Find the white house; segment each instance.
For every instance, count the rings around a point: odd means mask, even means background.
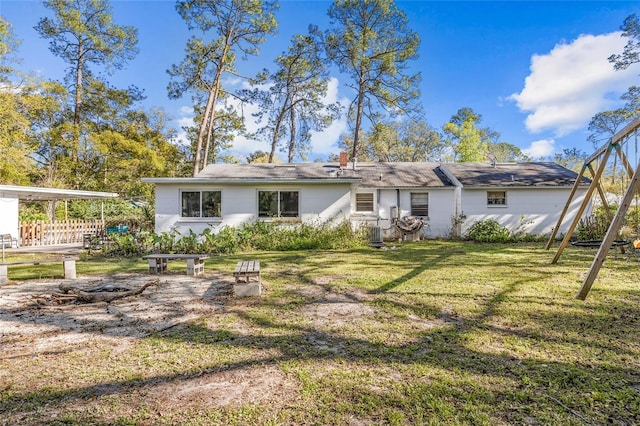
[[[144,178],[144,182],[156,184],[156,232],[168,232],[174,230],[185,236],[190,230],[200,234],[205,228],[213,228],[214,232],[224,226],[236,226],[258,220],[266,221],[319,223],[350,221],[353,225],[379,226],[387,238],[397,236],[397,220],[409,215],[423,218],[428,225],[420,232],[427,237],[446,237],[455,233],[463,235],[475,221],[492,218],[513,231],[523,230],[531,234],[549,234],[556,223],[577,176],[574,172],[554,163],[535,162],[499,164],[399,162],[395,163],[362,163],[354,164],[318,163],[281,164],[211,164],[194,177],[184,178]],[[589,182],[586,178],[570,207],[569,214],[578,209]]]

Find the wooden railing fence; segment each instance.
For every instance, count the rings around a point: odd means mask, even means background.
[[[100,220],[84,221],[78,220],[50,222],[43,221],[23,222],[19,222],[19,242],[20,246],[39,246],[72,243],[83,243],[83,236],[86,234],[99,235],[103,234],[105,229],[104,222]]]

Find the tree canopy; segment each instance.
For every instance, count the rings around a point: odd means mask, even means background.
[[[277,23],[274,13],[278,5],[273,1],[250,0],[179,0],[175,8],[190,28],[200,30],[208,39],[193,36],[187,43],[186,54],[181,63],[170,68],[169,73],[173,79],[168,88],[170,97],[179,98],[187,92],[192,92],[197,103],[206,99],[198,114],[199,128],[194,150],[193,175],[197,175],[200,169],[208,164],[210,151],[215,162],[215,134],[218,102],[227,95],[222,84],[222,76],[226,73],[237,74],[235,64],[238,56],[245,57],[259,54],[259,45],[265,41],[265,36],[276,31]]]
[[[355,95],[348,112],[353,124],[353,139],[352,158],[357,158],[360,135],[364,116],[374,123],[379,115],[378,107],[393,115],[410,113],[412,103],[419,95],[420,73],[408,73],[409,61],[417,58],[420,39],[418,35],[408,27],[408,19],[393,0],[335,0],[329,9],[330,25],[325,38],[326,48],[329,59],[338,66],[339,70],[351,77],[351,82],[347,85],[354,89]]]
[[[264,0],[177,0],[176,10],[190,30],[181,62],[168,66],[168,94],[170,98],[191,97],[195,124],[183,127],[186,144],[177,144],[177,131],[168,127],[169,117],[160,109],[147,106],[144,91],[134,86],[116,87],[110,77],[117,71],[126,71],[126,66],[138,53],[138,29],[114,22],[110,0],[43,0],[48,15],[39,19],[35,29],[49,43],[50,53],[66,62],[67,70],[59,82],[18,72],[19,43],[9,22],[0,17],[0,152],[0,182],[114,191],[129,196],[152,196],[151,186],[140,182],[141,177],[195,175],[209,163],[218,161],[241,162],[306,161],[310,156],[312,135],[322,132],[344,114],[349,131],[343,133],[338,144],[359,161],[522,161],[528,159],[518,147],[501,140],[498,132],[482,125],[482,116],[466,106],[461,108],[439,129],[428,122],[417,102],[420,73],[412,71],[411,62],[417,58],[420,40],[404,13],[393,0],[334,0],[328,8],[329,24],[325,29],[311,26],[306,34],[294,34],[283,53],[274,56],[271,68],[248,76],[239,72],[239,60],[254,58],[265,41],[277,30],[277,2]],[[603,113],[593,119],[593,131],[609,132],[617,128],[625,114],[638,113],[640,89],[630,87],[623,110]],[[624,29],[631,42],[623,55],[612,56],[622,67],[639,59],[632,53],[639,48],[636,17],[628,17]],[[268,148],[256,145],[247,156],[228,151],[237,135],[268,142]],[[249,136],[242,107],[249,101],[258,107],[261,128]],[[339,77],[353,93],[341,109],[335,90]],[[234,90],[225,81],[231,77],[253,84],[248,91]]]
[[[269,162],[273,162],[278,148],[284,137],[288,136],[288,140],[282,150],[286,152],[288,162],[292,163],[296,157],[304,160],[310,149],[309,144],[312,131],[321,131],[330,125],[339,116],[340,110],[339,105],[324,103],[328,88],[328,69],[323,57],[317,29],[311,26],[310,33],[305,35],[295,34],[287,51],[275,59],[277,68],[274,73],[264,72],[258,82],[269,88],[250,92],[252,97],[260,103],[260,110],[256,115],[267,123],[259,130],[270,142]]]

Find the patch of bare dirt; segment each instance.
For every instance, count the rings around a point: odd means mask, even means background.
[[[355,290],[343,293],[325,292],[322,297],[307,305],[303,309],[303,313],[311,320],[314,325],[322,327],[341,327],[357,318],[364,316],[374,316],[374,310],[363,303],[367,296],[366,294]]]
[[[297,387],[278,366],[253,366],[237,370],[215,372],[204,376],[186,380],[182,380],[178,383],[164,383],[156,387],[148,395],[161,406],[171,406],[179,410],[195,409],[204,407],[238,405],[245,403],[257,404],[268,401],[286,400],[297,393]]]
[[[111,302],[58,304],[48,302],[48,296],[59,291],[60,280],[37,280],[24,282],[18,285],[7,285],[0,287],[0,339],[3,349],[3,357],[8,354],[35,353],[60,350],[66,346],[88,341],[98,335],[105,338],[114,338],[124,342],[128,338],[137,338],[178,325],[220,309],[225,296],[230,293],[230,279],[220,276],[195,277],[183,275],[161,275],[158,283],[145,289],[143,293]],[[136,274],[120,274],[109,276],[93,276],[65,282],[81,288],[89,288],[98,285],[115,284],[138,288],[152,281],[158,281],[158,276]]]
[[[26,362],[33,357],[45,357],[67,352],[82,353],[86,351],[88,358],[95,342],[107,343],[113,355],[125,352],[135,345],[136,340],[155,332],[168,330],[194,320],[226,312],[242,311],[261,301],[256,298],[238,299],[232,296],[233,277],[219,274],[207,274],[197,277],[175,274],[160,275],[136,274],[118,274],[101,276],[81,277],[76,280],[34,280],[0,287],[0,362]],[[276,364],[249,363],[243,367],[216,371],[190,377],[186,376],[150,383],[129,396],[138,396],[140,401],[149,401],[163,413],[211,407],[220,407],[246,403],[285,404],[295,400],[299,394],[299,384]],[[318,348],[337,353],[346,353],[344,347],[335,343],[324,334],[326,330],[346,326],[358,319],[376,318],[376,311],[369,304],[376,296],[357,288],[346,288],[333,285],[333,281],[345,279],[341,276],[327,275],[304,284],[290,283],[290,290],[306,299],[299,312],[319,331],[306,336]],[[62,282],[81,288],[115,285],[135,289],[154,281],[158,281],[139,294],[109,302],[57,304],[46,296],[59,291]],[[256,325],[239,317],[232,322],[239,335],[251,334]],[[0,386],[5,378],[0,368]]]
[[[175,274],[160,275],[134,274],[118,274],[101,276],[81,277],[76,280],[34,280],[0,287],[0,362],[27,362],[35,357],[44,359],[68,352],[90,355],[96,343],[107,343],[113,355],[125,352],[133,346],[136,340],[155,332],[171,329],[195,319],[211,316],[230,307],[237,309],[258,302],[253,299],[238,299],[232,296],[233,277],[210,273],[197,277]],[[165,413],[209,407],[288,400],[297,394],[297,382],[288,377],[277,365],[263,365],[258,363],[235,369],[217,371],[189,378],[183,376],[174,380],[162,381],[147,385],[139,396],[141,400],[151,401]],[[142,293],[110,302],[58,304],[48,296],[59,291],[61,283],[84,289],[100,286],[125,286],[129,288],[139,288],[159,278],[159,282],[146,288]],[[14,378],[5,376],[0,368],[0,383],[11,383]],[[244,333],[250,332],[251,324],[246,323]]]

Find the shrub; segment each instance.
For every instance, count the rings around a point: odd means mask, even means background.
[[[595,208],[591,215],[580,219],[575,232],[577,239],[582,241],[587,240],[602,240],[606,234],[610,223],[609,216],[613,217],[614,216],[618,206],[610,206],[610,210],[609,214],[604,207],[600,206],[600,207]]]
[[[347,220],[336,225],[324,224],[317,226],[301,223],[257,222],[245,224],[238,229],[226,226],[215,233],[209,227],[199,234],[191,230],[187,235],[181,236],[175,231],[158,234],[143,232],[111,236],[112,241],[105,250],[105,256],[138,256],[152,252],[179,253],[233,254],[240,249],[280,251],[322,249],[344,249],[365,246],[367,242],[366,228],[354,230]]]
[[[209,252],[213,252],[223,254],[233,254],[238,250],[239,242],[233,227],[226,226],[219,230],[217,234],[213,234],[213,232],[205,232],[211,229],[207,229],[203,232],[206,241],[209,242]]]
[[[476,222],[471,226],[467,234],[467,238],[476,242],[487,242],[491,243],[502,242],[509,242],[514,240],[514,238],[509,230],[503,227],[495,220],[491,219]]]
[[[109,237],[109,243],[104,246],[104,255],[112,257],[126,257],[141,256],[152,251],[154,242],[154,236],[148,232],[138,232],[140,233],[112,234]]]

